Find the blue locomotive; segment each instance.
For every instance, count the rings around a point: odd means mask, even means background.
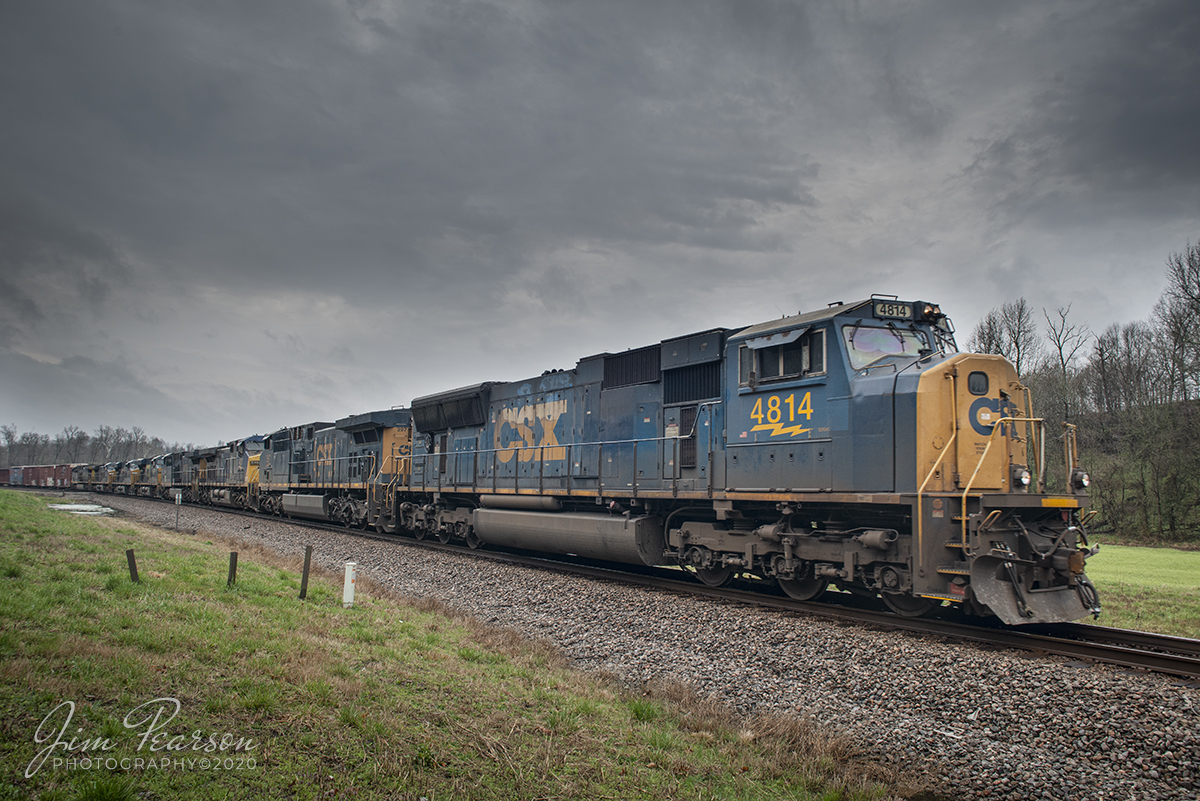
[[[708,584],[721,585],[740,574],[775,582],[794,599],[813,599],[830,586],[878,597],[899,614],[920,615],[948,602],[1014,624],[1071,620],[1100,611],[1097,596],[1083,569],[1089,552],[1083,526],[1088,476],[1077,464],[1072,428],[1065,432],[1064,494],[1046,493],[1048,431],[1030,413],[1030,397],[1009,362],[998,356],[958,353],[949,319],[933,304],[877,296],[737,330],[712,329],[618,354],[603,353],[580,360],[574,368],[516,382],[488,382],[416,399],[412,405],[411,468],[367,514],[379,529],[624,562],[684,566]]]

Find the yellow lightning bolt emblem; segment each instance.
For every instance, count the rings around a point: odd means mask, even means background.
[[[750,431],[770,431],[772,437],[786,434],[793,437],[813,430],[809,428],[803,428],[801,424],[786,426],[781,423],[774,424],[760,424],[753,427]]]

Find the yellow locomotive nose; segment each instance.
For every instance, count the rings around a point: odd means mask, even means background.
[[[1021,423],[1005,422],[1026,417],[1022,387],[1011,364],[1001,356],[978,354],[958,354],[922,373],[918,391],[917,481],[926,480],[925,491],[952,492],[970,486],[973,490],[1006,492],[1023,489],[1013,487],[1011,465],[1027,465]]]
[[[1085,503],[1083,473],[1075,462],[1072,431],[1066,431],[1066,457],[1071,495],[1046,495],[1045,432],[1041,421],[1032,418],[1028,393],[1009,361],[997,355],[957,354],[925,370],[919,382],[917,408],[917,546],[914,594],[930,598],[966,602],[985,614],[994,614],[1008,624],[1069,620],[1098,612],[1098,602],[1083,569],[1087,553],[1077,542],[1084,535],[1078,511]]]

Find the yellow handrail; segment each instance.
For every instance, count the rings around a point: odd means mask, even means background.
[[[918,567],[922,566],[923,547],[923,521],[922,498],[925,488],[936,472],[942,461],[956,441],[958,431],[957,427],[918,490],[917,499],[918,557]]]
[[[995,438],[996,432],[1002,429],[1003,425],[1007,423],[1014,424],[1018,422],[1037,423],[1044,423],[1044,419],[1040,418],[1016,417],[1004,417],[995,422],[989,435],[987,444],[973,473],[962,494],[961,507],[962,533],[961,537],[964,553],[967,545],[967,496],[985,461]]]

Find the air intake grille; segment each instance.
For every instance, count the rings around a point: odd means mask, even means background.
[[[659,381],[661,376],[661,344],[605,357],[603,387],[605,389]]]
[[[697,445],[696,434],[694,430],[697,414],[697,406],[687,406],[680,409],[680,434],[686,437],[679,441],[680,468],[693,468],[697,466]]]
[[[664,403],[668,405],[693,401],[706,400],[721,397],[721,362],[717,361],[669,370],[663,373]]]

